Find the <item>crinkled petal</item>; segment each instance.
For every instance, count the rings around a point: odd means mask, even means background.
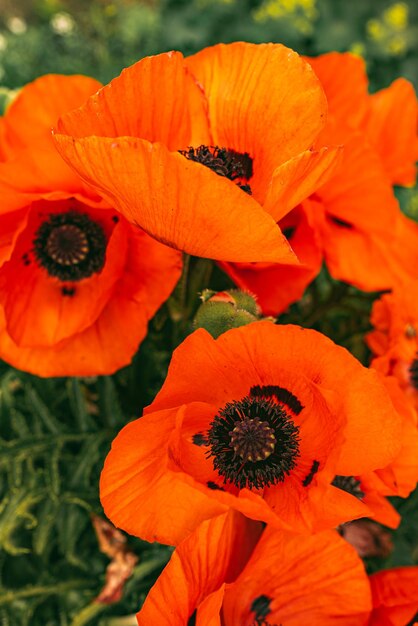
[[[274,173],[269,187],[263,208],[278,222],[293,208],[317,190],[330,179],[341,158],[342,148],[332,148],[324,147],[317,151],[306,151],[287,161],[277,168]]]
[[[219,610],[219,603],[222,599],[223,584],[234,579],[244,566],[259,535],[261,528],[233,511],[203,523],[186,539],[178,546],[169,563],[149,593],[142,609],[137,615],[138,626],[147,626],[154,624],[160,626],[185,626],[197,608],[202,624],[202,613],[208,614],[209,608],[208,603],[201,605],[213,592],[220,591],[219,595],[211,600]],[[212,605],[210,612],[214,618]]]
[[[227,586],[223,606],[224,625],[249,624],[260,615],[269,623],[296,626],[307,624],[314,626],[333,626],[337,623],[346,626],[367,626],[371,607],[371,597],[369,583],[362,563],[354,549],[350,546],[333,531],[301,537],[267,528],[242,573],[234,583]]]
[[[127,136],[141,138],[151,142],[160,142],[165,144],[169,150],[183,149],[195,142],[210,144],[205,98],[202,91],[185,67],[182,54],[178,52],[170,52],[144,58],[133,65],[123,70],[121,74],[93,96],[81,107],[64,115],[57,126],[58,132],[75,137],[99,136],[104,137],[118,137]]]
[[[91,137],[75,140],[59,134],[56,139],[61,152],[79,173],[88,182],[130,221],[137,224],[161,242],[194,255],[222,260],[250,261],[261,260],[299,264],[289,245],[272,218],[247,194],[231,181],[216,174],[203,165],[188,160],[178,153],[170,153],[165,146],[131,138],[115,139]]]
[[[326,120],[327,103],[319,81],[309,65],[297,53],[279,44],[256,44],[237,42],[229,45],[221,44],[207,48],[186,59],[186,63],[203,87],[209,103],[209,116],[214,143],[243,153],[247,152],[254,161],[254,175],[250,183],[255,197],[263,203],[270,177],[279,165],[311,147]]]
[[[167,446],[174,427],[177,408],[157,412],[130,423],[118,434],[106,459],[100,482],[100,490],[101,500],[107,515],[115,524],[130,533],[148,541],[158,541],[162,543],[176,544],[180,542],[203,521],[227,511],[226,507],[208,496],[188,485],[182,478],[182,473],[173,471],[168,468]]]

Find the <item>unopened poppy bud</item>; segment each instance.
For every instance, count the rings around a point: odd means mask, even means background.
[[[248,293],[232,289],[231,290],[219,292],[214,292],[210,290],[203,290],[201,297],[203,303],[198,310],[195,317],[194,324],[196,328],[204,328],[215,338],[228,330],[242,326],[258,320],[260,311],[254,297]]]
[[[211,301],[214,302],[227,302],[235,305],[239,309],[245,310],[255,316],[260,316],[261,311],[256,301],[256,297],[248,292],[237,289],[230,289],[226,291],[215,292],[215,291],[208,289],[204,289],[200,297],[203,302]]]

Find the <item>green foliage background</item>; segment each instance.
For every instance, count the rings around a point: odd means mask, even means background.
[[[130,546],[140,559],[119,603],[108,606],[92,602],[103,586],[108,558],[100,553],[89,515],[101,512],[98,496],[98,480],[104,457],[116,432],[154,398],[164,378],[171,351],[191,329],[190,319],[198,304],[197,293],[207,286],[214,289],[228,287],[228,280],[208,261],[193,259],[189,282],[183,282],[150,324],[150,333],[131,366],[110,377],[82,379],[41,379],[16,371],[4,364],[0,365],[0,626],[79,626],[88,625],[117,626],[136,622],[131,619],[170,554],[170,549],[130,538]],[[15,89],[47,72],[89,74],[106,83],[123,68],[143,56],[175,48],[190,54],[209,44],[238,40],[282,42],[305,54],[315,55],[331,50],[350,50],[366,58],[372,90],[386,86],[401,74],[413,81],[417,78],[418,6],[415,2],[344,0],[96,0],[89,2],[80,0],[0,0],[0,67],[1,97],[5,105],[11,89]],[[279,320],[317,328],[350,350],[366,364],[369,356],[363,342],[373,296],[332,281],[324,270],[300,302]],[[368,564],[372,568],[418,563],[418,493],[396,504],[405,517],[400,529],[394,535],[394,553],[386,560]],[[418,212],[418,198],[413,190],[399,191],[403,209],[414,218]]]

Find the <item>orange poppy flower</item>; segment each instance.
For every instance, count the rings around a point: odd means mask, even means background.
[[[372,309],[371,322],[375,329],[366,336],[366,341],[375,356],[371,366],[385,375],[395,376],[398,380],[401,387],[417,409],[418,407],[418,304],[417,298],[418,290],[418,280],[410,280],[401,284],[389,294],[385,294],[375,302]]]
[[[379,572],[370,576],[370,582],[372,594],[373,606],[373,610],[370,622],[370,626],[415,626],[418,622],[418,567],[401,567]]]
[[[275,626],[281,624],[292,626],[308,623],[313,626],[333,626],[337,623],[349,626],[367,626],[372,605],[369,581],[363,566],[354,549],[333,531],[302,537],[267,527],[246,563],[241,552],[248,536],[252,547],[254,530],[244,526],[244,520],[225,514],[202,524],[178,546],[165,569],[149,593],[141,610],[137,615],[138,626],[157,624],[161,626],[221,626]],[[235,565],[235,571],[231,571],[231,565]]]
[[[56,140],[58,149],[70,165],[124,215],[158,240],[191,254],[225,261],[248,262],[258,261],[298,264],[295,256],[276,224],[279,219],[313,191],[327,176],[339,153],[339,148],[311,149],[325,123],[327,106],[322,89],[310,66],[291,50],[276,44],[249,44],[240,42],[228,45],[220,44],[186,59],[179,53],[173,52],[143,59],[125,71],[78,109],[62,117],[57,126]]]
[[[43,376],[108,374],[129,363],[147,329],[147,322],[171,292],[181,273],[181,259],[179,253],[160,244],[132,225],[86,186],[62,160],[51,141],[50,127],[64,111],[81,103],[99,86],[97,82],[81,76],[72,77],[51,75],[40,78],[23,89],[8,109],[3,120],[0,171],[0,188],[2,193],[0,263],[0,357],[16,367]]]
[[[362,366],[348,352],[317,332],[294,326],[277,326],[269,322],[257,322],[225,333],[215,340],[202,328],[189,336],[174,353],[167,378],[161,390],[142,418],[127,425],[114,441],[101,477],[101,498],[107,514],[116,525],[147,540],[176,544],[202,521],[233,507],[250,518],[298,532],[311,532],[334,526],[344,521],[373,514],[365,504],[345,491],[332,485],[335,476],[357,476],[387,465],[399,451],[400,420],[378,375]]]

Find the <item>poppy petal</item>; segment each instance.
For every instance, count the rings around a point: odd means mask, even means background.
[[[331,220],[327,220],[326,226],[323,231],[324,247],[324,253],[330,274],[336,279],[347,282],[362,290],[369,291],[377,291],[390,289],[411,278],[417,262],[418,226],[411,220],[400,214],[394,225],[387,229],[386,233],[375,233],[369,229],[358,228]]]
[[[327,105],[320,83],[309,65],[295,52],[279,44],[254,44],[237,42],[232,44],[219,44],[205,49],[185,60],[187,65],[202,85],[208,100],[210,124],[215,144],[243,153],[248,152],[254,161],[254,174],[251,184],[255,197],[263,203],[269,181],[276,167],[303,151],[310,148],[325,122]]]
[[[335,218],[372,234],[387,233],[389,229],[394,229],[399,212],[399,208],[391,186],[388,181],[379,158],[375,151],[365,143],[360,135],[354,134],[345,142],[341,161],[336,167],[330,180],[321,188],[317,194],[331,218]]]
[[[138,625],[185,626],[191,616],[205,598],[215,591],[222,589],[223,583],[234,579],[245,564],[260,533],[261,525],[250,522],[239,514],[231,511],[203,523],[186,539],[178,546],[165,569],[148,595],[142,609],[137,615]],[[222,593],[212,600],[219,605]]]
[[[378,572],[370,576],[370,583],[372,592],[374,608],[371,619],[370,626],[405,626],[414,617],[418,619],[416,615],[418,612],[418,587],[417,583],[418,575],[418,567],[400,567],[388,570]]]
[[[392,83],[388,88],[377,92],[370,97],[370,112],[366,124],[367,133],[370,140],[378,151],[386,171],[392,184],[405,185],[413,185],[416,177],[417,139],[416,135],[417,117],[417,101],[413,85],[406,80],[401,78]]]
[[[194,141],[206,144],[210,143],[205,99],[203,93],[185,67],[182,54],[178,52],[170,52],[144,58],[125,70],[78,109],[64,115],[57,126],[58,132],[75,137],[99,136],[104,137],[118,137],[127,136],[140,138],[152,142],[162,142],[171,150],[184,149]]]
[[[182,478],[182,473],[168,470],[167,447],[174,428],[177,408],[164,411],[160,411],[130,423],[119,433],[105,462],[100,483],[101,500],[107,515],[118,526],[130,533],[146,540],[177,544],[203,521],[224,512],[226,507],[203,493],[189,486]],[[158,529],[156,525],[155,513],[164,503],[164,515],[158,517]],[[138,516],[138,506],[142,512]]]
[[[264,618],[267,623],[297,626],[307,623],[317,626],[333,626],[337,623],[349,626],[367,626],[371,607],[371,596],[369,584],[362,562],[353,548],[342,539],[335,531],[331,531],[303,537],[267,528],[256,547],[245,568],[237,580],[226,588],[223,606],[224,625],[248,624],[257,617]]]
[[[45,141],[53,151],[51,132],[52,127],[63,113],[79,106],[92,94],[101,87],[101,83],[91,78],[79,75],[69,76],[49,74],[41,77],[25,86],[19,93],[7,109],[4,119],[5,128],[4,132],[8,148],[8,157],[24,148],[45,148]]]
[[[383,496],[372,489],[368,489],[368,481],[361,476],[361,488],[364,489],[365,495],[362,502],[369,508],[369,512],[367,516],[372,518],[378,522],[392,529],[396,529],[399,526],[401,519],[400,515],[391,503]]]
[[[206,597],[199,606],[196,616],[196,626],[222,626],[221,617],[221,609],[224,597],[225,589],[225,585],[222,585],[219,589]]]
[[[332,148],[324,147],[317,151],[306,151],[284,163],[275,170],[267,194],[263,208],[277,221],[284,217],[291,209],[304,200],[329,180],[341,157],[342,148]]]
[[[329,114],[345,124],[357,128],[364,118],[367,112],[369,98],[368,93],[368,81],[364,59],[349,53],[330,52],[314,58],[306,58],[319,78],[326,95],[329,107]]]
[[[6,162],[0,164],[0,184],[2,196],[2,203],[1,212],[9,211],[26,206],[32,201],[42,199],[59,199],[71,196],[82,201],[88,199],[94,204],[105,204],[80,178],[65,162],[53,147],[49,150],[40,148],[36,150],[25,149],[20,151],[18,155]],[[4,200],[3,194],[7,194]]]
[[[139,225],[149,234],[163,243],[197,256],[228,260],[245,261],[264,260],[298,264],[296,257],[274,221],[252,198],[231,181],[216,174],[201,164],[190,161],[178,153],[171,153],[161,144],[151,144],[145,141],[130,138],[114,139],[92,137],[76,140],[58,134],[57,143],[62,154],[90,184],[130,221]]]
[[[265,315],[277,315],[286,310],[289,305],[299,300],[310,282],[319,274],[323,261],[323,257],[321,233],[323,229],[324,213],[322,204],[311,200],[306,200],[303,204],[292,210],[279,224],[301,263],[300,267],[283,264],[250,263],[244,264],[220,263],[220,267],[229,275],[238,287],[256,296],[257,303]]]

